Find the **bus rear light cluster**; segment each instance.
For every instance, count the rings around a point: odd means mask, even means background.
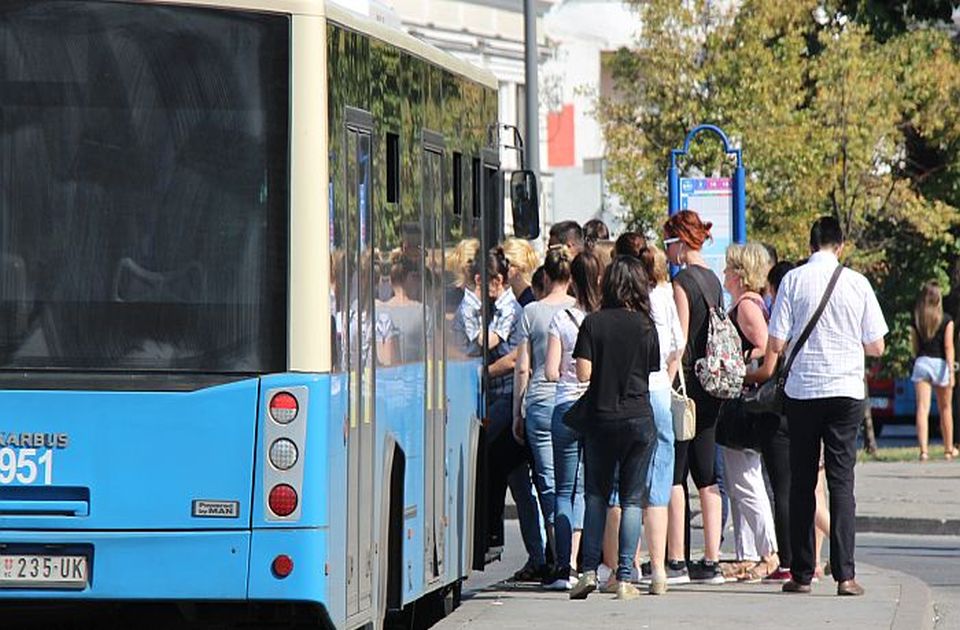
[[[258,450],[262,459],[263,516],[266,521],[291,523],[301,518],[307,437],[306,433],[309,407],[309,388],[303,385],[291,385],[264,391],[265,410],[261,413],[265,416],[262,425],[261,444]]]
[[[276,516],[285,517],[290,515],[296,510],[298,503],[298,496],[296,490],[292,487],[286,484],[277,484],[270,491],[268,499],[269,508]]]

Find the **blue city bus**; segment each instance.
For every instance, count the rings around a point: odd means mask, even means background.
[[[496,137],[497,83],[494,77],[401,33],[320,0],[9,0],[0,5],[0,618],[4,622],[66,608],[72,615],[149,603],[173,603],[192,620],[211,610],[249,620],[302,620],[329,628],[383,627],[386,620],[434,619],[458,603],[461,581],[488,558],[483,529],[483,353],[456,342],[452,320],[467,285],[469,260],[501,236],[503,199]]]

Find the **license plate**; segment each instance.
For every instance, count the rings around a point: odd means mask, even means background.
[[[86,556],[66,555],[0,555],[0,588],[43,588],[84,589],[88,583],[88,560]]]
[[[890,399],[885,397],[870,397],[870,403],[872,408],[881,409],[887,409],[890,404]]]

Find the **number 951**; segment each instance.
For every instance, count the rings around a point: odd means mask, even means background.
[[[31,448],[14,449],[9,447],[0,448],[0,485],[6,485],[15,482],[26,485],[34,483],[42,473],[44,485],[51,485],[53,472],[53,453],[52,449],[46,449],[38,456],[37,449]]]

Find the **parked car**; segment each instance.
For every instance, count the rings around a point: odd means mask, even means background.
[[[869,399],[874,426],[875,435],[880,436],[885,425],[900,424],[912,425],[915,423],[916,399],[914,386],[910,378],[882,378],[878,376],[870,376],[868,380]],[[930,418],[939,418],[939,413],[935,396],[932,396]],[[939,422],[930,422],[931,431],[939,434]]]

